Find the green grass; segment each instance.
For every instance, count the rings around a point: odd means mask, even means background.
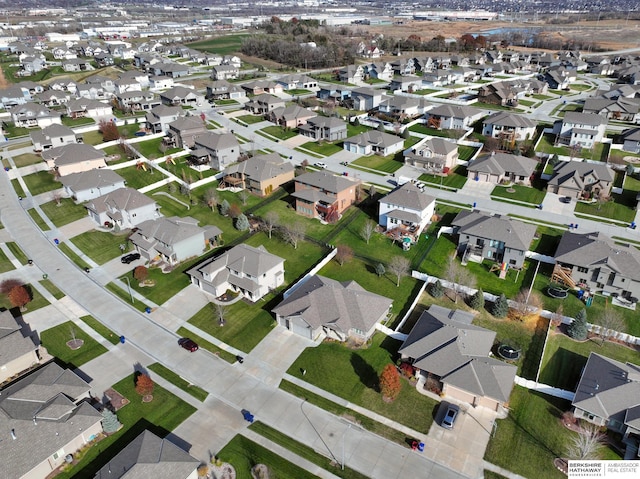
[[[235,53],[240,51],[243,40],[247,38],[247,34],[232,34],[228,35],[222,35],[196,42],[187,44],[192,48],[197,50],[225,55]]]
[[[13,270],[14,269],[13,265],[6,255],[5,255],[4,251],[0,250],[0,273],[2,273]]]
[[[202,402],[207,398],[208,394],[205,390],[188,382],[173,371],[159,363],[154,363],[148,366],[148,369],[152,371],[158,375]]]
[[[441,130],[430,128],[421,123],[417,123],[408,128],[413,132],[420,133],[432,136],[440,137],[457,139],[461,137],[462,133],[458,130],[449,130],[445,129]]]
[[[43,231],[47,231],[51,229],[49,227],[37,211],[33,208],[28,210],[28,213],[34,221],[38,227],[40,229]]]
[[[107,232],[102,232],[95,230],[91,230],[71,238],[71,242],[85,254],[97,263],[101,265],[123,254],[123,250],[120,249],[120,245],[125,245],[125,252],[128,248],[128,233],[114,234]]]
[[[279,479],[314,479],[316,476],[298,466],[293,464],[267,449],[241,435],[236,435],[217,455],[222,461],[227,462],[233,465],[236,472],[236,479],[252,479],[251,468],[257,464],[264,464],[268,466],[270,476]]]
[[[265,121],[263,116],[258,115],[246,114],[248,115],[244,115],[235,117],[235,119],[239,120],[243,122],[248,125],[258,123],[264,121]]]
[[[261,133],[265,133],[270,136],[280,140],[286,140],[293,137],[297,135],[296,131],[284,128],[280,126],[272,125],[274,126],[268,126],[256,132]]]
[[[63,115],[62,120],[62,124],[72,128],[74,127],[88,125],[95,124],[95,121],[91,118],[87,117],[75,118],[71,118]]]
[[[127,187],[139,189],[165,179],[166,177],[160,172],[154,168],[148,165],[145,165],[148,170],[139,169],[135,166],[117,169],[116,173],[123,177],[127,183]]]
[[[68,257],[72,262],[82,269],[88,268],[89,264],[84,261],[81,257],[65,243],[59,243],[58,247],[64,255]]]
[[[89,315],[78,318],[82,321],[89,326],[95,331],[110,342],[115,345],[119,343],[119,335],[114,332],[110,329],[97,320],[91,316]]]
[[[22,250],[17,243],[13,242],[6,242],[6,245],[11,252],[14,256],[22,265],[26,265],[28,262],[28,258],[27,256]]]
[[[314,152],[324,156],[330,156],[340,151],[342,151],[342,147],[336,144],[328,142],[319,142],[311,141],[300,145],[299,149],[300,148]]]
[[[337,476],[346,479],[366,479],[368,477],[348,467],[341,468],[334,463],[331,459],[318,453],[313,449],[307,445],[300,442],[261,422],[257,422],[248,427],[255,432],[301,457],[315,464],[323,469],[330,471]]]
[[[40,163],[43,161],[41,157],[33,153],[25,153],[12,157],[16,167],[18,168],[31,165]]]
[[[202,171],[197,171],[189,166],[185,158],[176,158],[174,160],[175,164],[169,163],[163,163],[159,166],[181,179],[190,183],[215,175],[215,170],[209,169]]]
[[[428,186],[439,187],[440,185],[451,188],[459,189],[463,187],[467,180],[467,168],[461,165],[456,167],[445,176],[427,174],[423,174],[418,178],[419,180],[431,184]]]
[[[49,353],[68,365],[69,367],[76,368],[107,352],[106,348],[92,338],[79,327],[70,321],[68,321],[59,325],[41,332],[41,341]],[[73,350],[66,344],[74,338],[79,339],[84,341],[83,345],[77,350]]]
[[[11,182],[13,188],[17,196],[24,198],[26,197],[26,194],[20,183],[18,179],[12,179]]]
[[[97,145],[103,142],[103,137],[101,133],[96,130],[97,131],[91,131],[83,133],[83,143],[91,145]]]
[[[601,205],[596,203],[590,204],[582,202],[577,202],[575,208],[575,212],[599,217],[612,219],[629,223],[634,221],[636,213],[635,208],[636,203],[635,198],[638,192],[630,190],[623,190],[623,194],[611,194],[612,201],[608,201]]]
[[[120,288],[119,286],[112,282],[106,285],[106,289],[113,293],[116,296],[139,311],[144,312],[148,306],[144,302],[137,299],[132,300],[131,296],[127,290],[125,284],[125,289]],[[132,289],[134,284],[131,284]]]
[[[350,138],[357,135],[371,130],[372,129],[364,125],[355,125],[352,123],[348,122],[347,125],[347,138]]]
[[[386,173],[393,173],[399,169],[404,165],[404,159],[401,151],[395,154],[386,156],[385,157],[374,155],[361,157],[352,162],[352,164],[380,171]]]
[[[65,295],[51,280],[47,279],[43,279],[38,282],[57,300],[58,300],[62,299]]]
[[[40,207],[43,212],[57,228],[81,219],[87,216],[87,210],[83,205],[74,203],[72,199],[68,198],[62,198],[59,204],[54,200],[40,205]]]
[[[22,177],[30,193],[34,196],[43,193],[61,188],[61,183],[55,179],[55,177],[48,171],[40,171],[35,173],[28,175]]]
[[[371,410],[420,432],[427,433],[433,421],[433,413],[439,403],[417,392],[414,386],[404,382],[399,396],[393,403],[384,402],[378,388],[378,379],[382,370],[387,364],[395,362],[400,342],[387,337],[381,333],[376,333],[366,349],[351,349],[341,343],[325,342],[316,347],[305,349],[287,372],[302,379],[302,369],[306,370],[304,380],[353,403]]]
[[[467,161],[471,159],[475,154],[477,152],[478,148],[470,146],[460,145],[458,145],[458,150],[459,160],[463,161]]]
[[[572,154],[571,149],[566,146],[554,146],[556,135],[549,133],[545,133],[539,143],[536,151],[546,153],[553,155],[554,154],[566,156],[571,156]],[[575,158],[584,158],[599,161],[607,161],[606,154],[608,151],[608,144],[606,150],[603,143],[598,143],[593,150],[583,149],[573,154]]]
[[[200,348],[204,349],[219,357],[232,365],[236,360],[236,356],[222,349],[187,329],[181,326],[176,332],[182,337],[187,337],[192,339],[198,344]]]
[[[537,205],[542,203],[546,192],[534,188],[520,185],[512,185],[508,187],[500,186],[496,186],[493,190],[491,194],[492,197],[503,198]],[[516,190],[513,192],[509,192],[510,189]]]
[[[163,438],[195,412],[195,408],[156,384],[153,391],[153,401],[144,404],[140,397],[135,391],[134,375],[130,375],[113,385],[114,389],[128,399],[130,403],[117,411],[118,420],[124,425],[121,430],[103,439],[85,451],[78,463],[57,476],[58,479],[92,479],[98,471],[119,452],[127,447],[131,441],[147,429]]]

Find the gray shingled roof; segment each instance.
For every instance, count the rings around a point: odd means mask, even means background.
[[[468,106],[463,106],[443,104],[436,107],[428,111],[428,116],[437,116],[449,118],[449,117],[458,118],[465,118],[472,117],[476,115],[480,114],[484,111],[477,108]]]
[[[108,211],[110,208],[120,211],[130,211],[151,204],[155,204],[155,201],[137,190],[132,188],[124,187],[126,188],[120,188],[101,196],[87,202],[85,206],[90,210],[100,213]]]
[[[169,124],[170,128],[177,131],[202,129],[204,133],[206,130],[204,123],[199,116],[184,116],[178,118]]]
[[[67,175],[60,178],[60,182],[66,187],[70,188],[74,191],[81,191],[96,188],[101,188],[117,184],[126,181],[114,171],[106,168],[101,168]]]
[[[131,236],[131,240],[137,244],[138,242],[152,244],[158,241],[167,245],[172,246],[188,238],[201,233],[205,230],[198,226],[198,220],[190,217],[163,217],[153,220],[147,220],[139,224],[136,232]],[[149,241],[145,240],[143,236],[149,238]]]
[[[317,171],[303,174],[295,178],[296,182],[325,190],[333,193],[337,193],[346,189],[356,187],[358,182],[343,176],[338,176],[325,171]]]
[[[526,128],[535,127],[538,123],[525,116],[508,112],[498,112],[491,115],[484,120],[484,124],[488,124],[521,128]]]
[[[423,192],[412,183],[408,182],[392,191],[378,201],[381,203],[407,208],[416,211],[423,211],[431,205],[435,200],[435,198]]]
[[[207,132],[197,137],[195,141],[196,147],[202,147],[214,151],[226,149],[235,147],[239,148],[239,144],[235,136],[230,133],[226,133],[218,134],[220,133]]]
[[[75,143],[49,149],[42,152],[42,158],[46,161],[54,158],[55,163],[57,166],[77,163],[90,160],[100,159],[104,159],[106,155],[103,151],[87,144],[75,144]]]
[[[591,174],[597,179],[609,182],[614,181],[614,176],[612,168],[605,164],[577,161],[572,161],[564,162],[558,164],[554,170],[553,177],[547,182],[551,185],[562,185],[574,178],[578,187],[581,188],[584,186],[584,177]]]
[[[95,474],[95,479],[118,479],[126,477],[126,479],[186,479],[199,467],[200,461],[194,458],[167,439],[162,439],[146,429],[126,446],[101,469]]]
[[[259,155],[243,162],[237,163],[228,167],[224,170],[224,174],[228,175],[236,173],[241,173],[251,179],[259,181],[265,181],[283,174],[291,172],[294,170],[293,164],[282,159],[278,153],[271,153],[269,154]]]
[[[469,171],[476,171],[488,173],[495,175],[502,175],[508,172],[520,176],[530,177],[533,174],[538,163],[537,161],[523,156],[504,153],[497,153],[479,157],[468,166]]]
[[[315,330],[320,327],[325,326],[340,332],[346,335],[352,328],[365,332],[369,331],[375,324],[389,309],[393,301],[383,296],[367,291],[354,281],[340,282],[321,276],[316,275],[310,278],[290,295],[273,309],[274,313],[284,317],[298,315]]]
[[[208,274],[212,274],[224,268],[232,270],[255,277],[259,277],[285,261],[283,258],[268,252],[264,246],[255,247],[241,243],[223,254],[205,263],[194,268],[200,271]]]
[[[362,146],[366,146],[371,145],[386,148],[399,143],[403,143],[404,139],[398,136],[376,130],[369,130],[367,131],[345,140],[345,142],[353,143]]]
[[[461,235],[470,235],[504,242],[505,247],[512,248],[518,250],[527,251],[534,237],[536,230],[536,226],[534,225],[515,220],[505,216],[497,215],[493,216],[479,211],[461,211],[452,222],[452,226],[458,228],[457,233]]]
[[[576,112],[572,111],[567,111],[564,117],[563,123],[576,124],[581,124],[593,126],[599,126],[607,123],[607,118],[597,114]]]
[[[0,312],[0,367],[39,348],[31,337],[25,337],[20,326],[8,310]]]

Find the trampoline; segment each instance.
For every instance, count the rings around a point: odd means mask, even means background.
[[[547,289],[547,294],[552,297],[558,299],[563,299],[567,298],[568,294],[568,290],[562,288],[557,286],[549,286]]]
[[[518,360],[520,356],[521,352],[520,350],[515,348],[512,346],[505,344],[499,346],[497,351],[499,356],[507,360]]]

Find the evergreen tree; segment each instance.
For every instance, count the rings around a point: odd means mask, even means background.
[[[469,302],[469,306],[475,310],[478,311],[482,310],[484,307],[485,302],[484,298],[484,294],[482,289],[478,289],[475,294],[473,294],[470,298]]]
[[[571,324],[567,327],[567,332],[570,337],[576,340],[581,341],[587,339],[588,332],[587,319],[587,314],[585,309],[581,309],[576,315],[574,319]]]
[[[245,231],[249,229],[250,225],[248,219],[245,214],[241,214],[236,218],[235,228],[241,231]]]
[[[507,316],[509,308],[508,302],[506,296],[502,293],[496,300],[493,305],[492,312],[491,310],[492,315],[498,318],[504,318]]]
[[[437,299],[442,297],[444,293],[444,289],[439,279],[435,283],[431,283],[430,285],[429,292],[431,296]]]
[[[382,263],[378,263],[376,266],[376,272],[378,275],[380,277],[385,274],[386,270],[384,265]]]
[[[224,199],[220,205],[220,214],[224,216],[226,216],[229,214],[230,206],[229,202],[225,199]]]
[[[106,408],[102,412],[102,421],[103,431],[108,434],[114,433],[120,429],[121,425],[115,413]]]

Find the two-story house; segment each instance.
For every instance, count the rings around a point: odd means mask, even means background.
[[[179,106],[174,106],[158,105],[153,108],[148,112],[147,112],[145,117],[147,130],[152,133],[157,133],[168,132],[170,128],[170,124],[179,118],[186,115],[185,111]]]
[[[70,143],[62,146],[51,148],[42,152],[42,159],[46,162],[48,167],[58,176],[64,176],[69,174],[107,167],[105,151],[97,149],[91,145],[85,144]]]
[[[296,128],[305,124],[310,119],[316,116],[316,113],[295,104],[287,106],[276,108],[267,113],[266,116],[268,120],[285,128]]]
[[[458,146],[455,142],[444,138],[436,137],[428,137],[421,140],[410,148],[403,152],[404,160],[405,164],[435,175],[446,175],[456,166],[458,158]]]
[[[316,116],[307,120],[306,124],[300,125],[298,128],[298,134],[317,140],[322,140],[330,142],[345,139],[347,135],[347,125],[345,121],[336,117],[330,117]]]
[[[103,226],[111,224],[119,231],[120,230],[132,228],[145,221],[155,219],[160,216],[156,202],[152,199],[132,188],[123,187],[115,190],[93,199],[85,204],[88,215],[99,226]]]
[[[396,231],[399,237],[405,234],[418,237],[422,231],[429,223],[434,215],[435,207],[435,198],[425,193],[412,183],[408,182],[398,187],[379,200],[379,225],[387,231]]]
[[[285,183],[294,179],[295,171],[293,164],[289,161],[285,161],[276,153],[270,153],[253,157],[245,161],[233,164],[225,168],[221,184],[233,187],[246,189],[250,192],[259,196],[266,196]]]
[[[97,100],[80,98],[82,99],[70,100],[66,105],[67,116],[71,118],[90,118],[97,120],[104,118],[113,118],[113,110],[112,106],[104,102]]]
[[[547,185],[547,191],[553,193],[560,195],[578,199],[588,199],[604,197],[609,197],[614,181],[614,171],[609,165],[597,162],[567,161],[558,163],[555,168],[552,176]]]
[[[77,203],[81,203],[125,187],[125,179],[112,170],[107,168],[102,168],[78,173],[74,173],[61,177],[60,180],[64,188],[65,193]]]
[[[76,133],[70,128],[64,125],[58,124],[53,124],[40,130],[31,131],[30,135],[34,148],[35,153],[45,150],[74,143],[83,143],[82,135]]]
[[[158,94],[163,104],[170,106],[174,106],[178,105],[183,106],[198,106],[204,104],[204,96],[200,94],[195,90],[181,86],[176,86]]]
[[[61,113],[50,109],[38,104],[29,102],[30,103],[20,104],[13,107],[10,110],[11,119],[16,127],[20,127],[33,128],[33,127],[44,128],[53,124],[62,124]]]
[[[474,107],[444,104],[431,109],[425,113],[428,128],[440,129],[467,129],[478,120],[484,116],[485,112],[482,110]]]
[[[278,97],[265,93],[257,96],[245,103],[244,108],[254,114],[264,115],[278,108],[283,108],[286,106],[284,100]]]
[[[607,123],[607,119],[600,115],[592,113],[567,112],[562,120],[558,120],[554,125],[554,133],[558,135],[558,143],[572,147],[575,145],[589,149],[593,147],[597,143],[601,142],[605,136]]]
[[[232,65],[217,65],[212,68],[211,79],[216,80],[224,80],[235,79],[239,77],[239,67]]]
[[[294,192],[292,194],[295,200],[295,209],[297,213],[312,218],[329,219],[339,215],[356,201],[356,195],[360,181],[343,176],[337,176],[326,171],[317,171],[303,174],[295,178]]]
[[[231,164],[237,162],[241,154],[239,142],[232,133],[218,133],[208,132],[195,138],[193,149],[191,153],[193,162],[200,165],[209,164],[211,168],[217,171],[221,171]]]
[[[209,135],[208,131],[201,117],[199,116],[181,116],[169,123],[167,134],[164,139],[165,144],[170,147],[187,148],[194,148],[195,143],[197,138]]]
[[[246,98],[246,91],[241,87],[231,83],[226,80],[217,80],[206,86],[206,98],[214,100],[227,99],[231,99],[236,100]]]
[[[485,136],[489,136],[500,140],[502,146],[508,149],[513,150],[517,141],[521,141],[528,140],[534,137],[536,130],[537,123],[534,121],[522,115],[506,112],[497,112],[484,119],[482,134]]]

